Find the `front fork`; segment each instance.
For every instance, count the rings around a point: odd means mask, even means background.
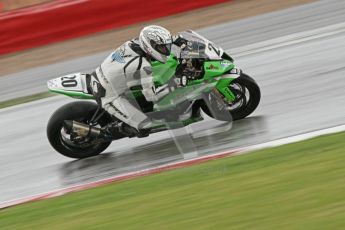
[[[215,87],[225,98],[228,102],[231,102],[235,100],[236,99],[236,95],[229,89],[229,85],[230,85],[232,81],[241,76],[241,69],[234,67],[236,68],[231,69],[230,72],[220,77]]]

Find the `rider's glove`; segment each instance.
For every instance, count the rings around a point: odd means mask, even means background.
[[[174,44],[182,49],[186,46],[187,40],[185,39],[180,35],[176,35],[174,36],[173,37],[173,44]]]
[[[164,85],[160,87],[155,88],[157,87],[153,86],[149,87],[143,87],[143,88],[142,92],[145,97],[146,100],[149,101],[154,102],[158,101],[169,93],[169,90],[168,85]]]

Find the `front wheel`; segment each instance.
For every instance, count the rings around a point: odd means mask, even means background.
[[[92,118],[96,111],[98,107],[96,103],[82,101],[78,101],[67,104],[58,109],[51,117],[48,123],[47,128],[47,136],[50,143],[54,149],[63,155],[68,157],[80,159],[95,156],[99,154],[105,150],[111,143],[111,141],[86,140],[82,143],[76,143],[71,141],[70,134],[67,133],[64,127],[64,122],[67,120],[71,120],[81,122],[87,124]],[[104,114],[99,120],[97,125],[100,127],[105,126],[109,122],[109,118]]]
[[[241,76],[230,83],[229,88],[235,95],[235,100],[231,102],[224,101],[228,104],[228,110],[231,115],[233,120],[239,120],[244,118],[250,115],[256,109],[259,104],[261,98],[261,94],[260,89],[255,80],[242,72]],[[206,105],[201,108],[208,116],[213,117]]]

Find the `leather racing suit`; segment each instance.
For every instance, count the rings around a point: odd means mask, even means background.
[[[150,128],[151,124],[151,120],[146,116],[136,104],[129,100],[125,93],[133,86],[141,85],[143,89],[143,94],[147,101],[156,101],[160,98],[156,95],[153,80],[151,65],[144,51],[140,48],[138,39],[134,39],[126,42],[109,55],[95,71],[91,81],[91,85],[93,92],[97,94],[99,91],[103,91],[97,85],[98,81],[104,89],[100,99],[103,108],[110,114],[114,116],[123,122],[139,130],[142,129]]]

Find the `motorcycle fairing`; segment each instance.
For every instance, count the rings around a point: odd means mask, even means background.
[[[56,78],[48,81],[47,84],[49,91],[56,93],[63,94],[74,98],[83,99],[94,99],[94,96],[88,92],[87,84],[86,75],[81,73],[75,73],[71,74]]]
[[[154,80],[154,82],[156,86],[163,85],[169,81],[175,74],[178,63],[176,58],[174,55],[170,55],[166,63],[164,63],[164,64],[157,61],[155,61],[151,62],[152,73]]]

